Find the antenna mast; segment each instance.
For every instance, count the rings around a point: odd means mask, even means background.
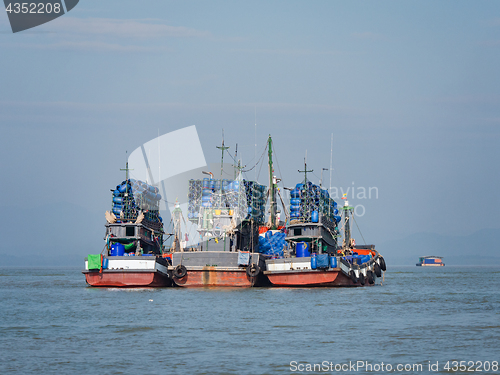
[[[221,150],[221,168],[220,181],[220,185],[219,206],[223,205],[222,204],[222,189],[223,169],[223,163],[224,151],[230,148],[229,146],[224,146],[224,130],[222,130],[222,144],[221,146],[217,146],[215,147]]]
[[[304,171],[302,171],[298,170],[299,173],[304,173],[305,176],[304,181],[304,189],[306,196],[306,200],[307,213],[305,210],[304,213],[303,220],[308,220],[308,216],[307,218],[306,215],[309,216],[310,207],[309,206],[310,202],[309,201],[309,195],[307,181],[307,173],[309,172],[313,172],[313,170],[307,170],[306,158],[304,158]]]
[[[129,178],[129,171],[134,169],[129,169],[128,166],[128,160],[127,158],[126,164],[126,168],[124,169],[119,169],[122,171],[126,171],[126,182],[128,182]],[[126,196],[128,196],[128,183],[126,183]],[[127,156],[127,152],[126,150],[126,154]]]
[[[270,198],[270,217],[271,229],[276,229],[276,213],[277,209],[276,194],[276,186],[275,180],[273,176],[273,172],[272,149],[272,140],[271,135],[269,135],[268,142],[268,156],[269,166]]]
[[[333,165],[332,167],[333,157],[333,132],[331,135],[331,150],[330,167],[330,177],[329,190],[329,194],[331,194],[332,180],[332,173]]]

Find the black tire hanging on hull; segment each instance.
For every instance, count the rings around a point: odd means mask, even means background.
[[[381,269],[379,265],[377,264],[379,263],[375,263],[374,266],[374,270],[375,274],[377,277],[381,277]]]
[[[356,284],[358,280],[358,278],[357,278],[355,273],[352,269],[349,273],[349,276],[353,283]]]
[[[250,264],[252,265],[247,266],[246,270],[246,274],[250,277],[254,277],[258,275],[260,272],[260,268],[259,266],[255,264]]]
[[[182,265],[177,265],[179,266],[176,266],[173,272],[173,276],[180,279],[187,275],[187,271],[186,267]]]
[[[374,284],[374,281],[373,272],[369,270],[367,272],[367,277],[368,283],[372,285]]]
[[[382,271],[386,271],[386,266],[385,259],[382,257],[378,258],[380,259],[380,267]]]
[[[365,285],[365,278],[364,274],[360,272],[359,280],[361,284],[361,285]]]

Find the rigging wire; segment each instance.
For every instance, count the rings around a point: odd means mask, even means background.
[[[282,177],[283,176],[281,172],[279,162],[275,148],[273,142],[272,146],[273,148],[273,152],[275,156],[276,162],[280,176],[280,182],[284,192],[285,188],[284,183]],[[278,194],[280,197],[280,198],[282,205],[283,210],[285,214],[285,217],[289,217],[288,213],[287,215],[286,207],[280,192],[278,189]]]
[[[264,163],[261,163],[260,167],[259,172],[256,178],[256,180],[257,182],[260,175],[262,168],[262,167]],[[261,156],[261,160],[265,154],[265,153],[267,150],[267,145],[266,143],[266,147],[265,147],[263,155]]]
[[[280,177],[282,177],[283,176],[281,172],[278,159],[276,151],[274,146],[274,142],[273,144],[273,150],[275,157],[278,168],[279,174],[280,172]],[[280,181],[284,189],[284,184],[282,178],[281,181]]]
[[[242,170],[243,173],[249,172],[249,171],[253,170],[256,166],[260,164],[261,160],[264,156],[267,149],[267,143],[266,146],[265,145],[264,150],[262,154],[259,159],[254,166],[249,169],[245,170]]]
[[[361,236],[365,245],[366,245],[366,242],[358,225],[355,218],[355,216],[353,213],[352,217]]]
[[[321,180],[322,179],[313,172],[311,172],[320,182]]]
[[[235,159],[227,149],[226,151],[227,153],[236,164],[237,162]]]

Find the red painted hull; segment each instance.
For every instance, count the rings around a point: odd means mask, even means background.
[[[345,287],[370,286],[367,280],[363,286],[358,279],[358,283],[353,283],[351,279],[345,275],[339,270],[327,270],[323,271],[315,270],[308,270],[306,271],[298,271],[294,272],[286,271],[282,272],[276,271],[272,271],[264,272],[273,286],[288,287]]]
[[[184,277],[180,278],[173,276],[173,281],[177,286],[186,287],[250,287],[254,286],[257,280],[257,277],[251,277],[247,275],[245,269],[236,271],[226,270],[218,270],[214,267],[206,267],[201,270],[188,270],[187,274]]]
[[[171,285],[171,279],[163,274],[158,272],[110,272],[105,270],[102,272],[84,272],[88,284],[95,287],[165,287]]]

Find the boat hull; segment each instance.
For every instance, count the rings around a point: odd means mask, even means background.
[[[90,286],[97,287],[166,287],[171,285],[171,280],[168,276],[156,271],[143,271],[139,270],[135,271],[103,270],[102,272],[96,271],[84,271],[86,281]]]
[[[175,285],[183,287],[248,287],[269,285],[267,278],[263,275],[261,270],[265,269],[265,261],[261,254],[251,254],[251,263],[257,265],[259,270],[258,274],[250,277],[247,273],[248,264],[240,264],[238,252],[218,251],[194,251],[192,252],[178,252],[173,254],[172,261],[172,265],[169,269],[172,273],[172,278]],[[186,275],[180,278],[176,276],[175,267],[183,264],[187,271]],[[245,262],[249,262],[248,258]]]
[[[425,264],[417,263],[416,266],[429,267],[442,267],[446,265],[444,263],[434,264]]]
[[[343,274],[339,267],[338,269],[320,270],[281,271],[268,271],[264,272],[273,286],[284,287],[348,287],[371,286],[367,280],[363,286],[359,280],[355,284],[350,278]]]
[[[187,268],[187,273],[184,277],[180,278],[173,276],[173,281],[177,286],[186,287],[253,287],[257,283],[258,277],[251,277],[247,275],[245,269],[229,270],[217,269],[217,267],[204,267],[203,269],[195,270],[191,269]]]

